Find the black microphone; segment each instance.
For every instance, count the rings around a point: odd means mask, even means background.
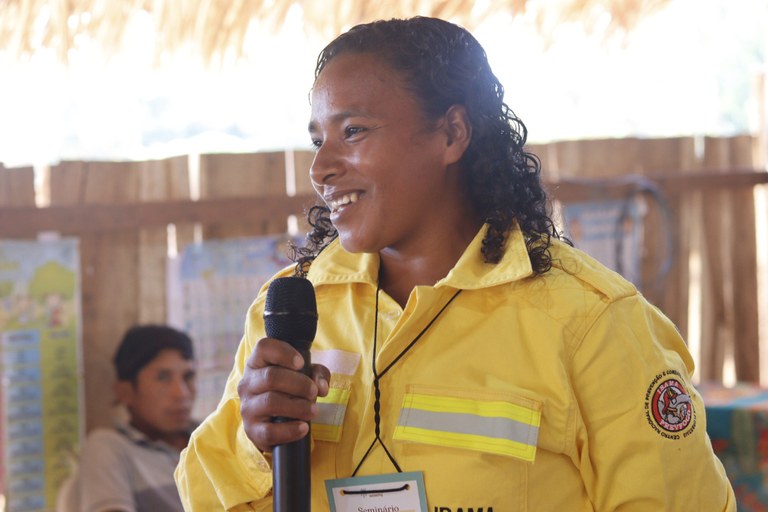
[[[315,336],[317,325],[317,309],[314,288],[309,280],[299,277],[282,277],[272,281],[268,287],[264,313],[264,321],[267,336],[287,342],[301,354],[305,364],[301,372],[311,377],[310,346]],[[310,433],[297,441],[275,446],[272,453],[273,473],[273,512],[310,512],[311,492],[310,465]],[[272,422],[290,421],[289,418],[275,417]]]

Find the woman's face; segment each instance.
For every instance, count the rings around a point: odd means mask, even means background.
[[[452,202],[459,182],[450,166],[457,161],[455,150],[446,150],[451,144],[444,117],[432,123],[427,121],[415,96],[405,88],[401,75],[376,56],[368,53],[341,54],[329,61],[318,78],[312,92],[312,109],[309,132],[317,152],[310,171],[312,183],[331,210],[331,220],[338,231],[341,244],[350,252],[377,252],[387,248],[414,254],[429,249],[429,240],[439,236],[451,221]]]

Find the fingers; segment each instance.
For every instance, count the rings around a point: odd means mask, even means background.
[[[265,452],[271,450],[273,446],[298,440],[305,436],[309,429],[307,421],[316,414],[316,404],[305,400],[280,397],[275,393],[258,395],[241,401],[241,414],[245,433],[258,449]],[[270,405],[272,401],[275,405]]]
[[[270,338],[263,338],[257,343],[244,368],[244,373],[237,389],[243,399],[243,394],[258,394],[272,392],[276,392],[309,400],[314,400],[318,394],[317,386],[312,379],[300,372],[304,366],[302,355],[288,344],[282,341]]]
[[[318,387],[311,378],[297,371],[275,366],[269,366],[256,370],[252,370],[241,380],[245,393],[253,395],[268,395],[269,400],[264,405],[274,408],[280,405],[273,395],[284,395],[288,399],[302,399],[306,401],[314,401],[318,395]],[[275,410],[275,415],[285,415],[288,411]]]
[[[312,378],[318,389],[318,396],[325,397],[329,391],[329,385],[331,374],[329,369],[323,365],[313,364],[312,367]]]
[[[315,403],[318,394],[327,395],[330,370],[320,365],[313,365],[311,378],[300,371],[304,366],[303,357],[288,344],[279,340],[264,338],[258,342],[246,364],[242,378],[238,384],[237,390],[240,397],[240,410],[246,434],[256,447],[263,451],[269,451],[275,445],[295,441],[305,436],[309,429],[307,422],[317,415],[319,409]]]
[[[280,366],[298,371],[303,368],[303,359],[298,351],[294,349],[291,345],[283,341],[271,338],[264,338],[258,341],[246,364],[250,367],[256,369],[271,365]]]
[[[289,443],[300,439],[306,436],[309,431],[309,423],[301,421],[291,421],[283,423],[261,422],[254,423],[244,422],[243,424],[245,432],[247,436],[259,450],[266,453],[271,452],[274,446]]]

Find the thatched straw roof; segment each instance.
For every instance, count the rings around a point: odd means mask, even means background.
[[[193,45],[206,63],[228,51],[241,52],[247,34],[256,20],[259,30],[278,31],[290,13],[298,12],[307,33],[323,34],[325,40],[357,23],[375,19],[408,16],[419,14],[441,17],[461,24],[471,29],[488,17],[504,13],[514,16],[524,15],[536,25],[544,36],[558,23],[578,21],[589,29],[598,25],[609,32],[626,32],[631,30],[643,16],[655,10],[668,0],[321,0],[0,0],[0,47],[9,50],[21,58],[46,49],[55,50],[61,60],[66,62],[70,50],[76,50],[84,39],[98,44],[107,55],[120,51],[129,21],[137,15],[151,18],[155,31],[155,49],[158,55],[173,52]]]

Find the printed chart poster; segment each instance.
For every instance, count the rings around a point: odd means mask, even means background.
[[[1,467],[0,484],[8,512],[49,511],[54,509],[57,491],[61,481],[69,474],[68,455],[78,447],[81,436],[81,377],[79,359],[80,328],[79,283],[79,253],[76,239],[42,242],[0,241],[0,375],[2,382],[0,413],[3,429],[0,437]]]
[[[200,421],[216,408],[234,361],[234,356],[243,334],[246,313],[262,286],[278,271],[291,264],[287,254],[290,238],[284,235],[207,241],[189,245],[175,258],[169,258],[168,273],[168,323],[188,333],[193,340],[198,367],[197,376],[197,397],[192,415]]]
[[[640,256],[643,239],[643,204],[638,201],[629,201],[613,200],[572,203],[564,205],[563,212],[565,219],[567,234],[577,248],[587,253],[637,286],[641,284]]]

